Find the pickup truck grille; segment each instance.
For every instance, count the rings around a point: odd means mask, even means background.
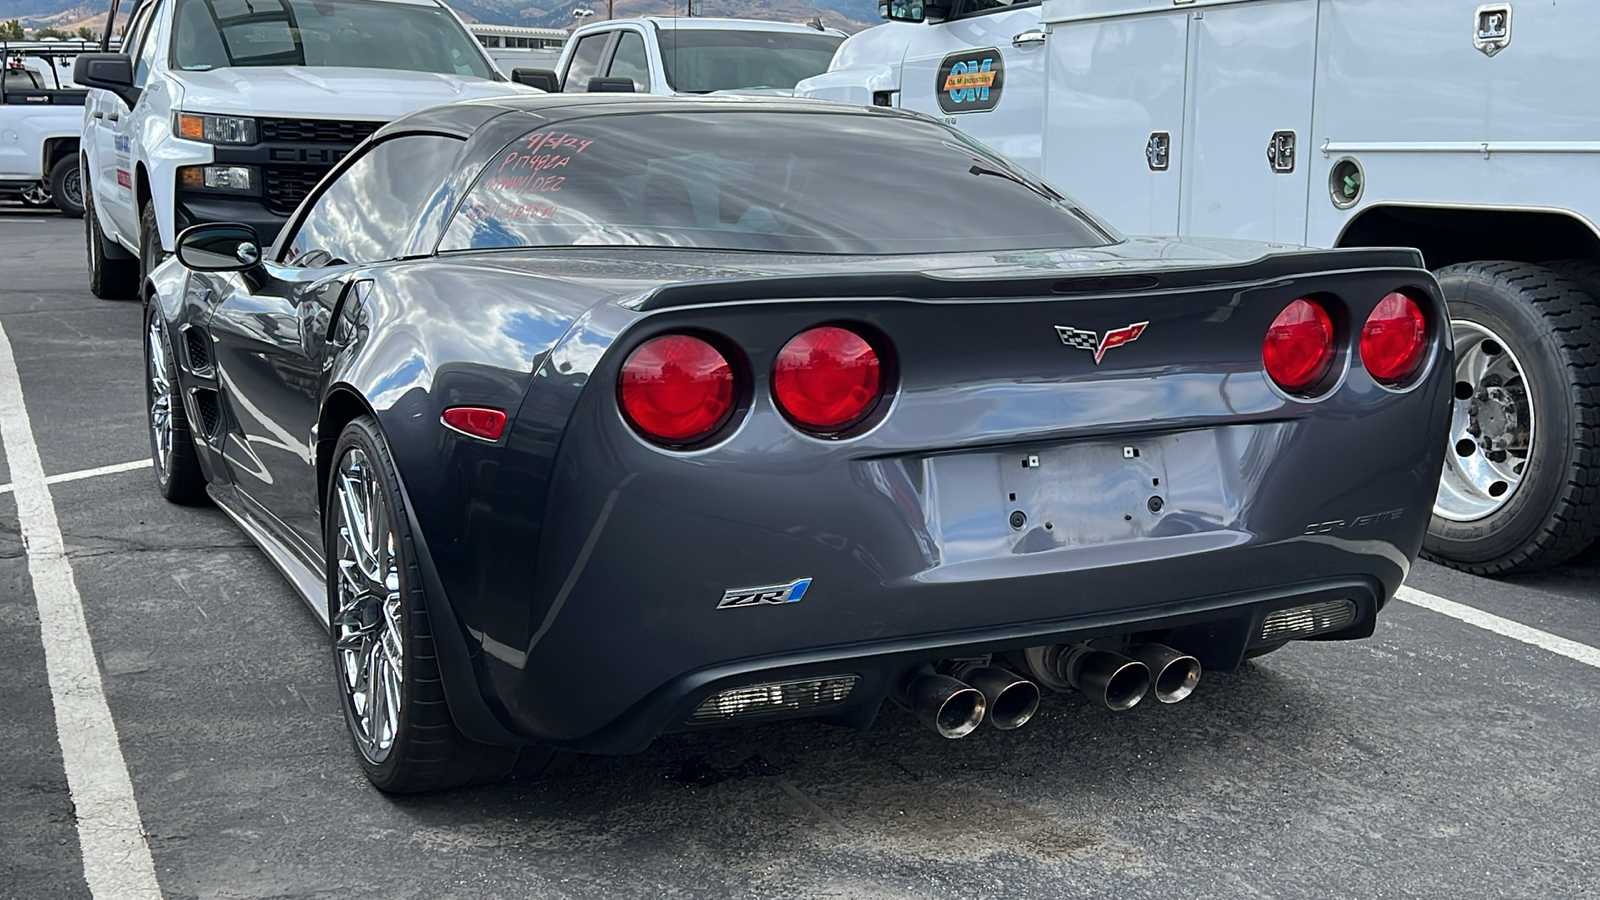
[[[288,217],[327,172],[327,168],[294,167],[286,166],[266,166],[262,173],[263,197],[266,208],[275,215]]]
[[[334,143],[353,145],[375,133],[385,123],[364,121],[342,121],[334,120],[266,118],[259,120],[260,139],[266,142],[301,143]]]

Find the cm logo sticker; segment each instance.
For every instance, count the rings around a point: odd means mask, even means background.
[[[988,111],[996,107],[1002,95],[1004,83],[1004,70],[1003,57],[998,49],[989,48],[963,51],[945,56],[937,71],[936,88],[939,107],[946,113],[959,113]]]

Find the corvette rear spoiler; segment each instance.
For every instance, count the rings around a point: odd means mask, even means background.
[[[1048,274],[947,277],[927,272],[874,272],[724,279],[667,284],[621,302],[626,308],[647,311],[694,305],[766,300],[854,297],[894,297],[931,300],[999,299],[1059,295],[1096,295],[1196,288],[1218,285],[1269,281],[1331,271],[1380,268],[1424,268],[1420,252],[1405,248],[1364,248],[1357,250],[1294,251],[1269,255],[1235,265],[1202,264],[1164,269],[1158,260],[1150,261],[1149,270],[1112,274],[1097,272],[1070,275]]]

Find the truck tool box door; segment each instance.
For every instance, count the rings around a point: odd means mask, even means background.
[[[1184,136],[1184,97],[1188,75],[1189,11],[1136,0],[1045,0],[1042,7],[1045,26],[1050,30],[1043,177],[1107,218],[1121,231],[1136,234],[1172,234],[1178,231]]]
[[[1254,0],[1190,12],[1188,105],[1179,234],[1303,243],[1309,172],[1313,167],[1312,88],[1316,62],[1317,0]]]
[[[956,0],[953,18],[936,26],[914,28],[903,61],[900,105],[936,116],[1034,172],[1040,171],[1043,112],[1044,64],[1047,44],[1036,4],[1007,6],[997,0]]]

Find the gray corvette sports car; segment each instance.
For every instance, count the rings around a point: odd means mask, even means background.
[[[160,488],[172,501],[214,500],[254,539],[325,622],[348,727],[367,775],[385,791],[427,790],[498,776],[528,748],[636,752],[662,732],[807,716],[864,727],[892,700],[947,737],[1025,724],[1047,691],[1081,693],[1107,708],[1183,700],[1202,676],[1298,640],[1365,637],[1419,551],[1439,473],[1450,402],[1449,332],[1438,287],[1412,250],[1309,251],[1263,245],[1122,238],[1057,191],[956,131],[917,114],[788,100],[663,98],[592,94],[537,96],[434,108],[397,119],[356,150],[305,200],[271,249],[243,225],[191,227],[145,289],[150,426]]]

